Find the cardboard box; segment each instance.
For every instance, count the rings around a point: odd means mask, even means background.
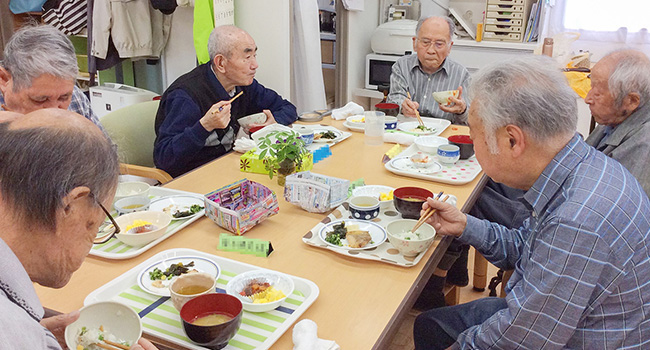
[[[252,150],[247,152],[240,156],[240,171],[253,173],[268,174],[268,172],[265,166],[266,159],[262,160],[259,159],[259,154],[254,152],[256,151]],[[300,168],[295,170],[296,172],[307,171],[312,169],[313,165],[313,157],[312,152],[304,156],[302,164]]]

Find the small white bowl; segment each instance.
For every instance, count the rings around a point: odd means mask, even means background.
[[[270,311],[278,307],[292,294],[295,287],[293,279],[286,275],[278,272],[267,270],[252,270],[237,275],[230,280],[226,286],[226,292],[231,295],[236,296],[242,303],[244,310],[251,312],[265,312]],[[244,289],[252,280],[257,280],[267,282],[276,289],[281,290],[286,297],[279,300],[267,303],[254,303],[248,298],[240,294]]]
[[[378,198],[380,201],[380,207],[385,210],[389,208],[393,201],[392,197],[387,200],[381,200],[380,197],[382,193],[389,195],[391,191],[394,191],[394,188],[388,186],[376,185],[366,185],[364,186],[358,187],[354,189],[352,195],[355,196],[370,196]]]
[[[123,198],[134,196],[148,196],[150,187],[150,185],[144,182],[136,181],[132,181],[130,182],[124,182],[118,183],[116,193],[114,199],[114,203]]]
[[[116,234],[116,238],[125,244],[136,247],[143,246],[163,236],[172,220],[172,216],[164,212],[152,211],[142,211],[127,214],[115,218],[116,223],[119,225],[121,232]],[[143,233],[127,233],[127,227],[133,224],[135,220],[143,220],[151,223],[157,227],[155,230]]]
[[[412,229],[418,221],[414,219],[401,219],[390,222],[387,226],[386,229],[389,242],[405,256],[415,256],[422,252],[427,250],[435,238],[436,231],[430,224],[425,223],[415,232],[419,234],[419,239],[406,239],[401,234]]]
[[[190,300],[201,295],[215,292],[217,283],[218,276],[216,277],[208,273],[202,272],[190,272],[174,278],[169,285],[170,296],[174,307],[180,312],[184,304]],[[190,286],[196,286],[204,288],[201,292],[193,294],[180,294],[181,289]]]
[[[367,220],[375,219],[378,215],[380,210],[380,202],[378,197],[370,196],[353,196],[349,201],[349,207],[351,215],[354,219]]]
[[[423,152],[434,155],[437,154],[437,150],[439,145],[449,144],[448,139],[438,136],[420,136],[416,137],[414,142],[419,149]]]
[[[267,118],[265,113],[261,112],[242,117],[238,119],[237,120],[240,126],[245,127],[252,124],[261,124],[265,122]]]
[[[136,343],[142,334],[142,326],[140,318],[134,310],[125,304],[113,301],[104,301],[88,305],[80,309],[80,315],[78,319],[66,327],[64,335],[66,344],[69,349],[76,349],[78,344],[77,339],[82,327],[89,329],[98,329],[101,325],[105,331],[115,336],[117,340],[127,341],[131,346]]]
[[[446,105],[450,103],[448,99],[453,96],[457,98],[459,95],[459,90],[450,90],[446,91],[443,91],[431,93],[435,101],[442,105]]]
[[[351,126],[359,128],[365,128],[365,115],[361,114],[360,115],[356,115],[350,116],[346,118],[347,123]]]
[[[115,202],[114,206],[118,213],[122,215],[134,212],[147,210],[149,209],[150,201],[149,197],[143,196],[132,196],[123,198]]]
[[[437,157],[440,162],[449,165],[456,163],[460,158],[460,149],[457,145],[453,145],[442,145],[438,147]]]
[[[409,157],[410,160],[413,165],[418,168],[426,168],[432,166],[435,162],[433,158],[433,156],[430,156],[421,152],[417,152]]]

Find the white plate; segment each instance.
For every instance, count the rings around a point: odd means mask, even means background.
[[[349,219],[347,220],[339,220],[329,223],[322,227],[319,232],[319,236],[321,240],[330,246],[352,251],[370,249],[378,246],[384,242],[387,238],[387,234],[384,228],[373,222],[362,220]],[[339,224],[344,221],[347,228],[350,224],[357,224],[360,230],[368,231],[371,237],[371,242],[362,248],[351,248],[347,246],[347,239],[341,239],[342,246],[338,246],[330,243],[325,240],[327,233],[333,231],[332,226]]]
[[[415,129],[420,125],[417,121],[402,122],[398,124],[398,129],[404,131],[413,133],[421,135],[438,135],[444,131],[452,123],[449,121],[444,119],[432,118],[423,118],[423,122],[425,126],[433,130],[430,131],[423,131]]]
[[[205,258],[193,256],[182,256],[165,259],[152,264],[141,271],[137,278],[138,285],[145,291],[155,295],[169,297],[170,295],[168,287],[170,280],[163,280],[163,288],[154,287],[152,284],[154,281],[150,279],[149,271],[150,272],[157,268],[164,272],[169,267],[173,264],[181,262],[185,265],[193,261],[195,266],[190,269],[195,269],[200,272],[208,273],[215,276],[217,280],[221,272],[219,266],[211,260]]]
[[[353,196],[369,196],[377,198],[383,193],[388,194],[389,192],[394,190],[394,188],[388,186],[376,185],[367,185],[365,186],[358,187],[353,190]]]
[[[415,166],[411,160],[407,157],[398,157],[400,158],[395,158],[391,160],[389,164],[394,168],[399,170],[417,173],[424,174],[431,174],[436,173],[442,170],[442,166],[437,162],[432,162],[429,167],[421,168]]]
[[[315,143],[329,143],[336,142],[341,138],[342,138],[343,134],[339,131],[327,129],[314,129],[314,135],[316,135],[322,133],[329,132],[327,131],[334,133],[336,137],[333,139],[316,139],[316,138],[312,141]]]
[[[204,199],[201,197],[182,195],[176,195],[161,198],[152,202],[150,205],[149,210],[154,211],[161,211],[165,212],[165,208],[169,208],[169,214],[171,215],[175,212],[188,210],[193,205],[200,205],[201,207],[205,207]],[[172,220],[186,220],[200,215],[204,215],[205,209],[204,209],[192,215],[179,218],[175,218],[172,216]]]
[[[343,126],[344,126],[349,129],[353,131],[360,132],[364,132],[365,130],[365,128],[363,127],[357,127],[350,124],[346,121],[344,123],[343,121]]]

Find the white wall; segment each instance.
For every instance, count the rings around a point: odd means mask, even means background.
[[[356,88],[365,88],[365,56],[372,51],[370,47],[370,39],[373,32],[378,27],[379,17],[379,2],[374,0],[365,1],[365,7],[364,11],[349,11],[349,31],[347,40],[349,44],[348,56],[343,63],[339,65],[341,69],[348,69],[347,82],[348,92],[343,101],[336,101],[341,105],[345,105],[348,101],[353,101],[363,106],[368,104],[368,99],[362,97],[354,96],[353,93]]]
[[[291,57],[290,53],[291,37],[290,27],[291,15],[291,0],[236,0],[235,5],[235,25],[247,31],[254,39],[258,48],[257,58],[259,67],[255,78],[263,85],[272,89],[285,98],[291,98]]]
[[[172,21],[170,35],[168,41],[161,58],[162,74],[162,81],[163,89],[165,89],[181,75],[186,73],[195,68],[197,64],[195,50],[193,40],[193,17],[194,7],[177,7],[172,16]]]

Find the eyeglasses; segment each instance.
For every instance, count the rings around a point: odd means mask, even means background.
[[[442,49],[448,45],[449,44],[445,41],[440,40],[438,41],[434,41],[427,39],[418,39],[418,41],[423,47],[428,48],[432,45],[434,45],[434,48],[438,50]]]
[[[117,223],[107,209],[96,199],[94,195],[92,197],[102,210],[109,219],[110,223],[106,222],[101,225],[97,235],[93,243],[96,244],[100,244],[108,242],[112,238],[118,233],[120,232],[120,228]]]

